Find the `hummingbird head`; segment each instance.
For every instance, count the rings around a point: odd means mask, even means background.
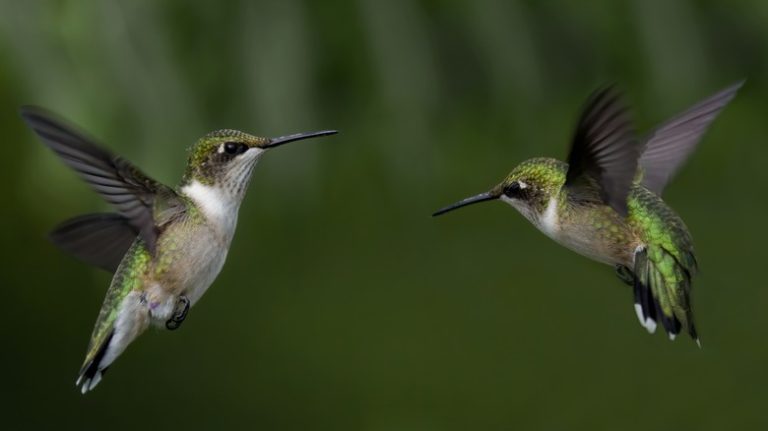
[[[211,222],[223,227],[230,239],[234,231],[238,210],[243,198],[254,167],[261,155],[268,150],[290,142],[310,138],[335,134],[337,131],[324,131],[294,134],[275,138],[263,138],[233,130],[220,130],[211,133],[200,139],[191,150],[187,167],[180,189],[182,193],[195,202]]]
[[[477,203],[494,200],[501,200],[516,208],[520,213],[533,223],[538,223],[552,197],[556,196],[565,181],[567,165],[555,159],[547,158],[534,158],[521,163],[500,183],[495,186],[489,191],[475,195],[443,208],[434,213],[433,216],[438,216],[458,208]]]
[[[268,150],[287,143],[304,139],[335,134],[336,130],[294,134],[275,138],[266,138],[254,136],[240,131],[225,129],[212,132],[200,139],[191,149],[187,167],[182,184],[187,185],[196,182],[206,186],[215,188],[234,196],[242,196],[250,180],[251,174],[256,163],[262,154]]]

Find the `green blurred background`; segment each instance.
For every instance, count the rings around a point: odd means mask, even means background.
[[[4,429],[203,429],[210,428],[367,430],[638,429],[733,429],[768,426],[768,367],[765,227],[768,142],[768,3],[761,1],[629,1],[561,2],[356,0],[48,2],[0,0],[0,126],[5,137],[0,172],[4,187],[2,219],[1,416]],[[31,134],[18,117],[19,104],[40,104],[65,116],[163,182],[175,185],[183,170],[187,148],[202,134],[218,128],[236,128],[267,136],[327,128],[342,130],[336,137],[287,146],[267,155],[256,169],[229,258],[217,281],[177,333],[150,330],[124,353],[95,392],[82,397],[73,384],[110,276],[58,252],[45,235],[59,220],[108,207]],[[578,110],[589,92],[602,83],[617,82],[626,90],[639,126],[644,130],[742,77],[747,85],[717,121],[665,197],[687,222],[695,238],[702,271],[695,283],[695,307],[704,349],[685,338],[670,343],[661,333],[650,337],[635,319],[631,292],[605,267],[576,255],[546,239],[510,208],[498,203],[473,207],[436,220],[428,216],[436,208],[494,185],[520,160],[539,155],[564,157]]]

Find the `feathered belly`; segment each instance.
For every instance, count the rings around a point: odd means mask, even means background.
[[[593,260],[610,265],[615,265],[619,264],[632,267],[632,251],[636,242],[628,225],[608,208],[580,208],[577,213],[571,209],[564,217],[556,211],[556,202],[550,202],[542,216],[533,220],[535,225],[545,234],[563,246]]]
[[[230,237],[223,240],[211,230],[204,226],[203,227],[166,233],[168,237],[162,238],[158,248],[159,253],[156,264],[146,282],[146,301],[154,323],[162,326],[174,311],[181,295],[186,296],[192,306],[198,301],[215,280],[223,267],[229,247]]]
[[[197,302],[215,280],[223,267],[228,251],[228,247],[210,247],[205,250],[200,250],[196,265],[189,269],[189,276],[183,293],[187,296],[193,305]]]
[[[193,240],[189,241],[182,247],[183,253],[178,254],[172,267],[168,268],[166,283],[173,284],[172,289],[176,295],[185,295],[193,305],[197,302],[218,276],[225,262],[229,247],[229,241],[222,241],[204,231],[198,233]]]
[[[601,232],[592,232],[592,235],[588,234],[576,234],[562,231],[549,236],[564,247],[593,260],[610,265],[615,265],[619,264],[629,266],[632,261],[627,259],[629,253],[622,249],[618,244],[614,244],[601,240]]]

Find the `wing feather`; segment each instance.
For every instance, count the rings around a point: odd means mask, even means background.
[[[645,149],[640,158],[639,163],[643,173],[642,184],[647,188],[660,196],[669,181],[681,167],[695,149],[705,132],[724,107],[732,100],[745,81],[741,81],[713,95],[674,117],[654,130],[646,140]]]
[[[613,88],[607,87],[594,93],[588,101],[578,122],[568,158],[569,165],[565,185],[576,199],[595,199],[595,187],[599,193],[598,198],[622,215],[627,215],[627,198],[636,170],[641,148],[640,142],[636,137],[629,113],[621,99],[621,95]]]
[[[86,263],[102,268],[109,272],[115,272],[123,257],[139,233],[130,225],[125,217],[119,214],[109,213],[99,213],[80,216],[64,222],[51,232],[50,237],[53,243]]]
[[[150,178],[125,159],[115,155],[97,145],[89,138],[42,109],[34,107],[22,107],[21,116],[46,145],[50,148],[68,165],[72,168],[97,192],[108,202],[116,208],[118,213],[132,229],[140,235],[148,250],[153,254],[158,235],[162,227],[155,219],[155,207],[172,208],[178,213],[183,212],[186,208],[184,201],[170,188]]]

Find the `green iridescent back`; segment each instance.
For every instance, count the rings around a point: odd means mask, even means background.
[[[194,227],[199,225],[202,216],[197,208],[192,205],[188,205],[184,213],[179,215],[177,222],[169,228],[173,231],[159,236],[155,259],[153,260],[143,241],[139,237],[135,240],[121,262],[112,279],[92,334],[84,364],[88,364],[92,361],[109,337],[121,309],[120,305],[129,294],[134,291],[142,292],[147,288],[143,284],[148,275],[155,279],[162,279],[164,275],[183,255],[177,251],[195,234]]]
[[[137,238],[128,251],[115,272],[92,333],[83,367],[91,363],[112,333],[112,329],[120,311],[119,305],[132,290],[141,290],[144,277],[142,277],[151,262],[151,256],[141,239]]]
[[[641,177],[638,173],[636,182],[632,185],[628,198],[629,215],[623,220],[626,226],[643,241],[658,244],[671,249],[692,250],[692,240],[687,228],[680,217],[658,196],[638,183]],[[514,181],[523,181],[534,186],[541,193],[537,193],[532,204],[539,209],[543,209],[548,202],[549,197],[557,194],[568,193],[563,188],[565,182],[568,165],[564,162],[551,158],[532,158],[521,163],[512,171],[498,187],[502,188]],[[603,218],[610,218],[604,222],[617,220],[622,221],[618,216],[612,218],[609,213],[614,213],[607,209],[591,214],[600,223]],[[561,203],[566,206],[567,200],[562,198]]]
[[[558,197],[557,218],[560,228],[554,235],[559,242],[587,257],[610,264],[620,264],[630,269],[642,287],[650,290],[659,309],[656,313],[670,334],[676,334],[683,328],[697,340],[690,302],[691,279],[698,269],[691,236],[681,218],[656,194],[640,184],[641,175],[637,175],[627,197],[628,215],[623,217],[601,199],[597,183],[594,184],[594,193],[584,194],[583,187],[578,197],[571,194],[565,184],[568,165],[555,159],[537,158],[525,161],[515,168],[499,187],[498,191],[516,181],[523,181],[529,185],[528,197],[530,206],[542,217],[553,195]],[[645,308],[655,306],[653,302]]]
[[[629,211],[628,222],[633,229],[641,234],[646,242],[661,246],[673,253],[678,261],[685,262],[689,259],[683,253],[693,253],[692,237],[681,218],[658,196],[641,185],[634,184],[628,199]],[[692,266],[690,269],[695,270]]]

